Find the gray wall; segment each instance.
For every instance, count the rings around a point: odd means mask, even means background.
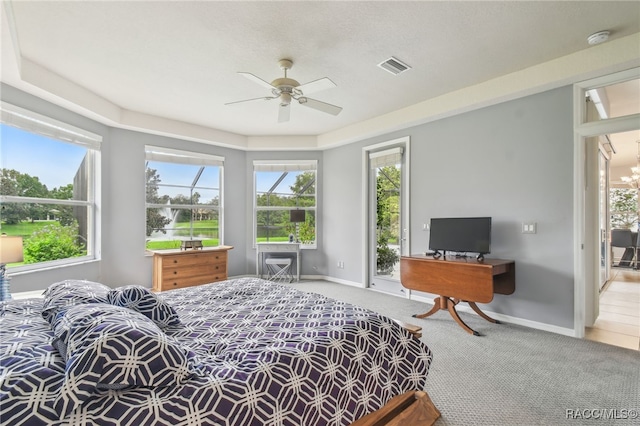
[[[422,225],[432,217],[455,216],[489,216],[493,217],[492,252],[488,257],[512,259],[516,260],[516,292],[509,296],[497,295],[487,310],[565,328],[573,328],[573,160],[572,87],[565,87],[418,126],[331,150],[325,151],[324,207],[325,225],[323,238],[329,263],[328,275],[346,281],[363,282],[362,248],[362,194],[364,189],[361,181],[362,147],[405,136],[411,137],[411,161],[410,232],[412,253],[425,252],[429,233],[422,230]],[[537,234],[521,234],[522,221],[537,221]],[[345,269],[333,268],[339,257],[345,262]]]
[[[504,103],[325,151],[276,152],[272,151],[248,152],[108,127],[2,84],[2,100],[103,135],[101,216],[102,232],[101,261],[37,272],[12,274],[12,291],[27,291],[43,289],[52,282],[68,278],[81,278],[100,281],[112,286],[131,284],[151,285],[151,258],[144,253],[144,145],[149,144],[204,152],[225,157],[224,195],[225,243],[235,247],[230,253],[230,276],[253,274],[255,270],[255,251],[252,244],[253,159],[319,159],[318,182],[318,249],[303,251],[302,274],[330,277],[339,281],[363,283],[364,251],[362,229],[362,147],[405,136],[411,136],[411,252],[422,252],[426,250],[428,234],[421,226],[433,216],[493,216],[492,257],[516,259],[516,292],[510,296],[497,296],[487,310],[560,327],[573,328],[573,183],[572,87],[566,87]],[[537,221],[538,233],[534,235],[521,234],[522,221]],[[344,270],[336,267],[337,261],[344,261]]]

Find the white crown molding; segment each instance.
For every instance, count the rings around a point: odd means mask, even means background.
[[[20,56],[19,43],[10,2],[3,2],[2,57],[2,70],[0,81],[60,106],[109,126],[245,150],[323,150],[428,122],[595,77],[630,68],[640,66],[640,33],[635,34],[585,49],[575,53],[475,85],[442,95],[396,111],[316,136],[246,136],[181,121],[168,119],[125,109],[75,83],[68,80]]]

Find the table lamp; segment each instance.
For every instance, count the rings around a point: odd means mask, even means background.
[[[298,241],[298,223],[301,223],[306,221],[306,211],[304,210],[297,209],[293,210],[290,210],[290,222],[295,223],[295,233],[296,231],[295,239],[297,243]],[[290,236],[290,242],[292,242],[292,236]]]
[[[23,241],[21,236],[8,236],[4,234],[0,236],[0,300],[5,300],[10,298],[9,291],[9,278],[5,276],[6,268],[6,264],[9,263],[19,262],[23,261]]]

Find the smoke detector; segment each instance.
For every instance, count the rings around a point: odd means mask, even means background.
[[[587,39],[588,43],[591,45],[596,45],[604,42],[608,40],[610,33],[611,32],[604,30],[606,31],[600,31],[590,35]]]

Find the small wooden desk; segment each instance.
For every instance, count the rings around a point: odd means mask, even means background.
[[[256,256],[256,275],[262,278],[262,274],[260,265],[263,263],[264,253],[276,253],[280,254],[285,253],[295,254],[296,262],[296,280],[300,281],[300,243],[278,242],[268,243],[257,243]]]
[[[401,282],[404,287],[413,290],[431,293],[440,295],[434,301],[434,307],[427,313],[412,315],[417,318],[425,318],[440,310],[448,310],[451,315],[461,327],[471,334],[480,335],[461,320],[455,308],[459,302],[464,301],[481,317],[493,323],[500,323],[496,320],[491,318],[479,309],[476,303],[487,303],[491,302],[495,294],[512,294],[515,290],[515,264],[514,260],[492,259],[484,259],[480,261],[473,258],[462,258],[448,257],[436,258],[424,255],[401,256]]]

